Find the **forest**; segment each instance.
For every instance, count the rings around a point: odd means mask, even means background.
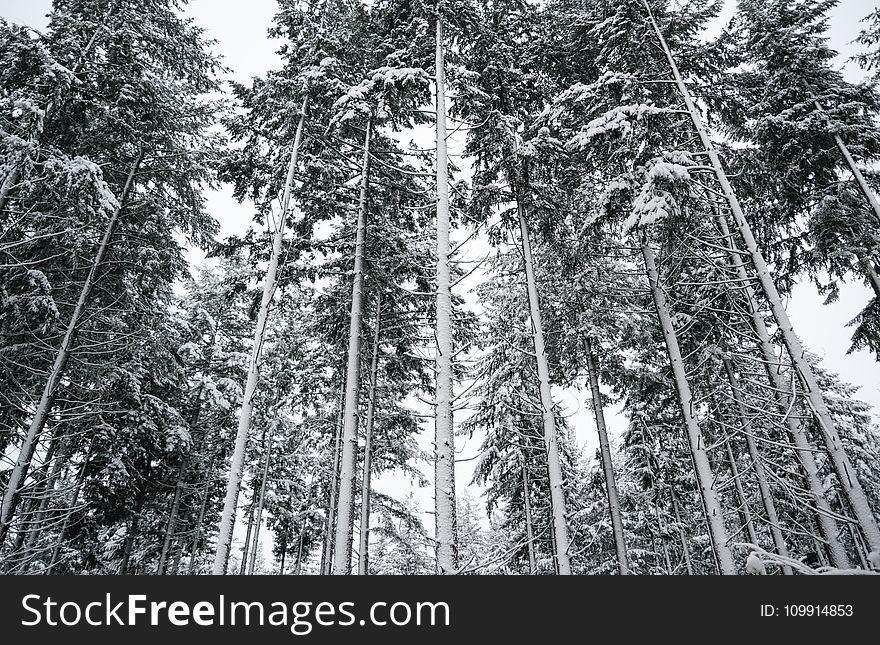
[[[795,575],[880,573],[880,414],[805,345],[787,307],[796,283],[812,282],[829,305],[852,283],[868,295],[848,327],[825,329],[880,362],[880,10],[841,0],[862,15],[854,60],[866,80],[850,83],[841,72],[826,32],[834,0],[279,0],[268,33],[278,44],[279,67],[246,82],[226,81],[223,50],[187,12],[187,0],[54,0],[44,31],[0,18],[0,568],[3,574],[554,575]],[[223,236],[208,196],[223,187],[234,194],[246,233]],[[586,450],[560,400],[562,391],[576,391],[589,411],[597,449]],[[715,35],[705,36],[727,5],[736,9]],[[392,490],[375,484],[391,474],[407,484]],[[412,491],[427,491],[432,508],[422,508]]]

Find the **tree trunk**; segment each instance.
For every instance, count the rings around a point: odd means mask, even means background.
[[[358,441],[361,341],[365,252],[368,212],[371,132],[372,128],[372,118],[368,118],[364,143],[354,262],[347,361],[347,368],[342,437],[342,454],[340,467],[333,569],[334,575],[346,575],[350,573],[351,559],[350,545],[353,534],[354,510],[354,495]]]
[[[742,431],[743,432],[764,508],[766,513],[771,534],[778,554],[784,557],[790,557],[781,529],[780,523],[764,466],[757,447],[753,429],[746,413],[742,398],[740,387],[730,359],[726,355],[723,359],[724,366],[733,395]],[[785,564],[782,568],[785,575],[792,575],[792,568]]]
[[[742,525],[745,529],[750,543],[759,547],[757,537],[747,499],[740,478],[740,473],[729,437],[725,437],[724,441],[727,457],[730,467],[739,506]]]
[[[371,501],[370,497],[371,489],[372,439],[375,411],[376,394],[378,375],[378,363],[381,317],[381,292],[377,292],[377,297],[370,374],[369,395],[365,431],[364,455],[361,500],[360,533],[358,568],[359,575],[369,575],[369,542]]]
[[[193,575],[195,571],[195,562],[199,552],[199,542],[201,538],[201,534],[207,502],[210,494],[210,487],[212,483],[214,471],[214,458],[212,457],[206,479],[206,483],[205,490],[200,503],[199,511],[195,528],[188,569],[188,574]]]
[[[333,535],[335,526],[336,496],[337,496],[340,447],[342,431],[343,401],[345,390],[344,380],[339,394],[338,416],[334,434],[334,445],[332,469],[330,485],[330,497],[327,509],[327,525],[325,533],[324,546],[322,555],[321,570],[322,575],[330,575],[333,561],[334,545]]]
[[[723,513],[714,485],[714,480],[707,452],[704,445],[701,431],[692,411],[693,401],[675,331],[673,327],[665,295],[660,284],[653,252],[645,239],[642,244],[642,251],[651,290],[663,333],[668,355],[673,373],[699,490],[711,541],[719,572],[726,575],[736,575],[736,567],[728,543],[728,536],[724,523]]]
[[[677,497],[673,488],[670,485],[670,496],[673,506],[673,510],[678,526],[678,532],[682,546],[682,550],[688,575],[694,575],[694,571],[689,546],[687,540],[687,536],[684,529]]]
[[[453,366],[452,304],[450,270],[450,238],[445,90],[445,72],[442,18],[438,14],[436,22],[435,65],[436,105],[436,185],[437,197],[436,220],[436,327],[435,331],[437,350],[435,365],[436,377],[435,400],[435,533],[438,574],[455,574],[458,558],[454,471],[453,390]]]
[[[138,535],[140,523],[140,514],[143,504],[143,500],[138,505],[131,521],[124,544],[122,559],[119,570],[119,575],[128,575],[132,551],[133,551],[134,542]]]
[[[143,148],[141,148],[125,182],[119,201],[110,218],[86,279],[83,285],[60,347],[48,376],[44,389],[12,470],[0,508],[0,545],[4,541],[11,524],[18,503],[20,490],[23,487],[32,458],[54,402],[56,393],[72,351],[78,327],[88,305],[97,277],[98,271],[108,252],[113,234],[134,182],[134,177],[144,156]]]
[[[257,318],[253,346],[249,362],[247,379],[243,397],[235,443],[229,471],[223,510],[219,527],[212,573],[216,575],[223,575],[226,570],[232,539],[236,510],[241,484],[247,440],[251,424],[253,401],[259,379],[259,366],[269,307],[276,285],[276,278],[285,225],[297,167],[297,163],[308,99],[303,101],[297,126],[282,198],[282,206],[276,230],[273,237],[273,244],[268,268],[264,279],[261,302]]]
[[[248,514],[248,521],[245,539],[243,545],[242,554],[239,571],[239,575],[245,575],[247,563],[250,551],[251,538],[253,527],[254,516],[256,504],[255,503],[256,500],[252,500]]]
[[[838,527],[826,498],[818,467],[815,460],[814,449],[806,433],[804,426],[789,414],[789,399],[782,393],[787,389],[781,371],[781,364],[774,351],[766,324],[757,306],[757,301],[740,255],[737,251],[734,239],[730,233],[724,213],[716,212],[716,221],[724,239],[731,249],[728,260],[737,273],[737,280],[741,282],[752,322],[752,327],[758,338],[759,349],[771,384],[779,413],[784,417],[791,441],[805,477],[805,481],[815,505],[818,522],[822,536],[828,546],[836,568],[848,568],[849,561],[838,535]]]
[[[528,223],[522,202],[518,200],[517,205],[526,277],[529,306],[533,332],[533,338],[538,374],[545,446],[547,454],[551,500],[551,514],[557,547],[556,555],[559,575],[571,575],[571,570],[568,552],[569,547],[563,475],[559,453],[554,407],[551,390],[549,366],[547,360],[540,308],[535,275]]]
[[[715,148],[702,122],[702,118],[681,76],[673,56],[651,11],[647,0],[643,0],[653,27],[669,64],[679,91],[685,103],[696,131],[706,152],[752,262],[757,277],[777,323],[790,358],[804,387],[807,402],[820,427],[827,450],[841,487],[872,550],[880,550],[880,528],[868,502],[867,497],[847,454],[843,448],[839,434],[828,409],[822,392],[800,340],[796,335],[775,284]]]
[[[173,498],[172,505],[167,524],[157,571],[157,575],[165,575],[167,559],[172,542],[176,526],[177,515],[178,515],[183,484],[181,479],[184,473],[184,468],[182,465],[178,471],[178,481],[175,487],[175,492]]]
[[[590,339],[586,338],[584,342],[593,408],[599,437],[600,449],[606,485],[606,489],[620,575],[627,575],[629,571],[629,565],[616,481],[600,390],[597,366]]]
[[[527,465],[524,451],[521,450],[523,489],[523,497],[526,527],[527,547],[529,563],[529,575],[536,575],[537,570],[534,543],[533,522],[532,517],[530,495],[530,488]]]
[[[271,441],[267,441],[266,434],[264,433],[263,441],[264,451],[265,451],[257,512],[254,529],[253,539],[248,567],[248,575],[253,575],[259,543],[259,533],[260,533],[265,497],[265,493],[270,462],[271,450]]]

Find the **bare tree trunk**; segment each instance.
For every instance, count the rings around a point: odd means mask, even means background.
[[[526,535],[528,543],[529,575],[536,575],[537,568],[536,563],[534,544],[533,522],[532,517],[530,495],[530,488],[527,465],[524,452],[521,450],[523,489],[523,496],[526,527]]]
[[[655,305],[660,322],[677,390],[688,442],[708,528],[719,572],[726,575],[736,575],[736,567],[728,543],[728,535],[724,524],[723,513],[714,485],[714,479],[700,429],[692,411],[693,400],[677,339],[672,323],[665,295],[660,284],[653,253],[646,239],[642,244],[642,252]]]
[[[725,437],[724,442],[728,461],[730,466],[738,503],[739,503],[742,525],[746,530],[748,537],[750,543],[759,546],[751,514],[740,478],[740,473],[729,437]]]
[[[621,515],[618,492],[602,402],[598,376],[598,370],[590,339],[586,337],[584,341],[589,380],[590,384],[594,414],[596,421],[605,481],[619,570],[620,575],[627,575],[629,571],[629,565],[625,537]]]
[[[824,442],[841,487],[872,550],[880,550],[880,528],[868,502],[867,497],[847,454],[843,448],[839,434],[828,409],[822,392],[799,338],[797,337],[766,263],[707,131],[703,124],[700,114],[681,76],[673,56],[652,13],[647,0],[643,0],[653,27],[669,64],[679,91],[686,105],[696,131],[706,152],[752,262],[757,277],[777,323],[792,362],[803,385],[807,402],[820,427]]]
[[[158,566],[157,575],[165,575],[166,563],[171,546],[176,526],[176,522],[179,509],[183,485],[182,478],[184,471],[182,464],[178,471],[178,480],[175,487],[175,492],[173,498],[172,505],[167,524]]]
[[[135,540],[139,534],[140,520],[140,513],[143,506],[143,497],[138,504],[131,520],[124,544],[122,559],[119,570],[119,575],[129,575],[130,562]]]
[[[730,359],[725,356],[723,362],[733,395],[736,406],[741,427],[743,432],[764,508],[766,513],[771,534],[778,554],[784,557],[790,557],[782,532],[774,501],[762,460],[759,453],[751,423],[748,419],[742,399],[741,390]],[[792,568],[785,564],[782,568],[785,575],[792,575]]]
[[[858,185],[860,190],[871,208],[873,212],[876,226],[880,226],[880,203],[868,184],[863,174],[857,165],[851,153],[842,138],[836,133],[834,133],[834,139],[838,148],[845,160]],[[824,114],[824,109],[817,100],[815,104],[818,110]]]
[[[259,543],[259,535],[261,527],[263,508],[264,508],[265,494],[271,455],[271,441],[267,441],[266,435],[264,432],[263,443],[265,452],[257,512],[254,529],[253,539],[248,567],[248,575],[253,575]]]
[[[372,443],[378,373],[378,362],[381,319],[381,292],[377,292],[377,297],[371,362],[368,407],[365,428],[364,458],[361,497],[360,536],[358,566],[358,575],[369,575],[369,542],[371,501],[370,496],[371,491]]]
[[[437,198],[436,221],[436,335],[437,351],[435,365],[436,377],[435,400],[435,534],[438,574],[455,574],[458,558],[454,468],[453,387],[453,350],[451,281],[450,274],[450,238],[445,89],[445,72],[442,18],[437,14],[436,21],[435,65],[436,105],[436,184]]]
[[[78,327],[88,305],[97,277],[98,272],[106,256],[121,212],[125,205],[134,182],[134,178],[144,156],[142,146],[124,184],[119,201],[110,218],[73,312],[66,329],[65,334],[28,430],[23,440],[8,482],[0,510],[0,544],[2,544],[11,524],[18,503],[20,490],[24,484],[32,458],[54,402],[56,393],[72,351]]]
[[[819,527],[824,540],[828,545],[835,566],[839,568],[849,568],[849,561],[845,550],[839,539],[837,524],[825,495],[824,489],[814,455],[814,449],[806,433],[804,426],[789,414],[789,400],[783,393],[786,389],[786,384],[781,373],[781,364],[774,351],[766,324],[757,306],[757,301],[741,258],[729,230],[725,216],[719,212],[715,215],[719,229],[730,248],[734,249],[729,255],[729,261],[737,274],[737,278],[743,285],[743,291],[752,321],[752,327],[758,338],[759,349],[770,381],[778,410],[785,420],[789,435],[805,477],[805,481],[815,505]]]
[[[358,436],[360,379],[361,340],[365,251],[367,229],[372,118],[367,121],[362,167],[353,275],[347,362],[347,369],[342,438],[342,454],[340,468],[333,572],[336,576],[350,574],[351,562],[351,552],[350,545],[353,534],[354,512],[354,490],[355,486]]]
[[[247,563],[250,551],[251,538],[253,527],[254,516],[256,504],[256,500],[252,500],[248,514],[248,521],[245,539],[243,544],[242,553],[239,571],[239,575],[244,575],[246,571]]]
[[[539,384],[545,446],[547,454],[551,503],[551,514],[557,547],[556,556],[560,575],[571,575],[571,570],[568,552],[569,546],[563,476],[559,452],[553,399],[551,390],[549,366],[547,361],[541,314],[534,269],[532,250],[528,223],[522,202],[518,200],[517,204],[531,321]]]
[[[333,459],[330,486],[330,497],[327,512],[327,525],[325,533],[324,546],[322,555],[321,570],[322,575],[330,575],[333,561],[334,543],[333,536],[335,525],[336,500],[338,484],[339,461],[341,437],[342,433],[343,403],[345,388],[345,384],[343,380],[339,395],[338,418],[335,426]]]
[[[282,207],[274,237],[269,264],[263,285],[261,304],[258,313],[253,346],[249,362],[247,380],[244,392],[235,443],[229,471],[223,511],[220,522],[212,574],[223,575],[226,570],[234,526],[236,509],[241,485],[246,445],[251,423],[253,400],[259,380],[259,371],[263,340],[271,301],[275,290],[278,265],[287,215],[297,167],[298,156],[307,107],[308,99],[303,100],[292,149],[282,200]]]
[[[678,502],[674,489],[670,485],[670,496],[673,506],[673,510],[678,526],[678,531],[680,539],[682,545],[682,549],[688,575],[694,575],[694,571],[692,563],[690,551],[680,512],[680,508]]]
[[[206,485],[201,500],[191,548],[190,559],[188,567],[188,574],[193,575],[195,571],[195,564],[199,551],[199,545],[207,502],[210,494],[210,487],[212,483],[214,471],[214,458],[212,457],[206,479]]]

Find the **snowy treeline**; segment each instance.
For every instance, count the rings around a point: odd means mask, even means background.
[[[6,573],[559,574],[795,574],[880,569],[880,431],[852,386],[826,369],[801,341],[784,305],[796,281],[810,280],[833,302],[843,282],[868,285],[875,294],[849,328],[853,349],[880,355],[880,86],[880,9],[865,18],[856,61],[869,80],[853,85],[838,72],[824,32],[835,0],[738,0],[732,22],[711,40],[703,33],[725,4],[720,0],[280,0],[270,33],[281,41],[281,67],[247,84],[222,83],[223,53],[185,13],[185,0],[54,0],[48,29],[41,33],[0,19],[0,570]],[[591,402],[600,449],[585,455],[554,394],[575,387]],[[242,236],[222,238],[205,196],[230,185],[252,227]],[[473,483],[483,495],[456,496],[456,439],[479,438]],[[390,472],[433,491],[432,527],[412,495],[383,495],[373,483]],[[188,266],[185,247],[203,249],[210,259],[201,267]],[[611,407],[627,426],[621,436],[608,436]],[[464,256],[475,243],[488,251],[480,262]],[[406,142],[427,131],[435,135],[429,147]],[[452,136],[464,140],[463,155],[447,152]],[[476,281],[476,309],[462,291]],[[274,562],[262,557],[270,538]]]

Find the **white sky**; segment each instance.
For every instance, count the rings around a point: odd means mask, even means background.
[[[821,299],[812,285],[799,285],[794,291],[788,308],[796,330],[810,349],[824,359],[824,366],[860,388],[857,396],[874,407],[875,416],[880,415],[880,382],[876,377],[878,365],[867,352],[846,355],[852,329],[844,326],[862,309],[872,294],[862,285],[847,285],[842,288],[840,300],[831,306],[822,306]],[[280,42],[268,39],[266,33],[277,6],[274,0],[190,0],[188,12],[217,44],[215,50],[223,55],[225,64],[232,69],[231,79],[246,83],[251,76],[260,75],[279,66],[279,57],[274,53]],[[831,14],[829,36],[831,46],[839,52],[838,63],[849,81],[861,80],[863,71],[846,60],[858,50],[853,41],[860,31],[859,20],[879,5],[875,0],[842,0]],[[221,236],[243,233],[251,224],[251,209],[232,200],[230,189],[224,188],[209,194],[209,207],[221,225]],[[585,397],[572,391],[558,393],[559,399],[568,410],[579,441],[592,455],[597,445],[592,415],[583,403]],[[41,29],[45,27],[51,0],[0,0],[0,17]],[[378,489],[402,497],[410,487],[408,479],[392,475],[382,477],[376,483]],[[456,474],[457,488],[462,492],[469,482],[474,461],[460,463]],[[457,444],[460,459],[475,456],[479,445],[477,438],[467,444],[462,437]],[[416,498],[425,512],[433,509],[432,489],[416,490]],[[625,419],[613,412],[609,417],[612,435],[618,433],[625,427]],[[422,445],[429,448],[433,424],[426,424]],[[729,1],[719,24],[732,16],[733,4]],[[433,529],[433,515],[425,514],[423,518],[429,530]],[[195,251],[190,256],[191,261],[199,263],[204,255]],[[460,141],[451,140],[451,152],[460,150]],[[428,464],[423,467],[430,481],[432,467]],[[264,543],[264,554],[269,557],[269,545]]]

